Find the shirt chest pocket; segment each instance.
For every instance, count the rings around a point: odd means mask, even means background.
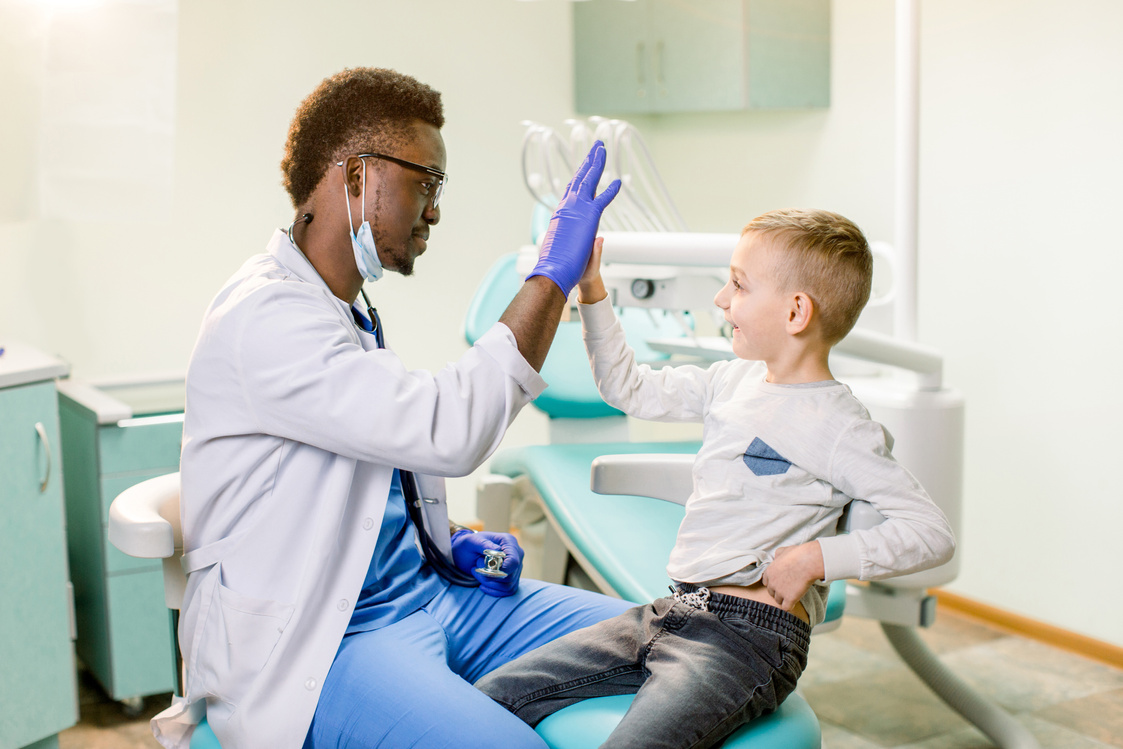
[[[777,452],[757,436],[752,441],[742,456],[742,460],[752,473],[757,476],[772,476],[786,474],[792,467],[792,463]]]

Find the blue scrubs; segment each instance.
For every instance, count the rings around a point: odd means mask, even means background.
[[[547,746],[526,724],[471,685],[480,677],[524,653],[573,630],[610,618],[631,607],[631,603],[582,590],[523,578],[515,595],[497,599],[477,589],[449,585],[426,564],[416,542],[416,531],[408,516],[396,470],[385,514],[361,596],[324,685],[304,749],[360,749],[414,747],[421,749],[487,747],[542,749]]]

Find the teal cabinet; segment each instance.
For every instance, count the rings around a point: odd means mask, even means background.
[[[580,113],[601,115],[821,107],[830,105],[830,0],[634,0],[592,0],[574,4],[575,109]]]
[[[55,734],[77,723],[78,711],[74,653],[72,599],[67,562],[57,395],[53,378],[67,373],[68,365],[33,349],[9,342],[0,342],[0,499],[0,749],[56,744]]]
[[[59,383],[59,403],[63,449],[69,453],[65,475],[69,550],[75,590],[78,656],[112,699],[130,701],[149,695],[171,692],[176,688],[172,628],[164,599],[161,561],[132,558],[120,552],[107,541],[108,512],[113,499],[123,490],[146,479],[178,470],[183,420],[183,381],[101,386],[70,380]]]

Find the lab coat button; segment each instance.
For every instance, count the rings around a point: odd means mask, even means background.
[[[349,605],[347,599],[340,599],[337,605],[338,610],[342,612],[347,610]]]
[[[370,530],[374,527],[374,522],[372,518],[366,518],[363,522],[363,526],[364,530]]]
[[[314,678],[310,678],[306,680],[304,687],[309,691],[314,690],[317,682]]]

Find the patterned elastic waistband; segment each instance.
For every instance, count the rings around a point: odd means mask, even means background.
[[[675,587],[671,589],[675,599],[696,609],[707,610],[720,616],[724,614],[735,615],[748,620],[759,626],[776,632],[794,641],[806,650],[809,644],[810,626],[798,617],[777,607],[762,602],[719,593],[714,593],[704,587],[686,583],[676,583]]]

